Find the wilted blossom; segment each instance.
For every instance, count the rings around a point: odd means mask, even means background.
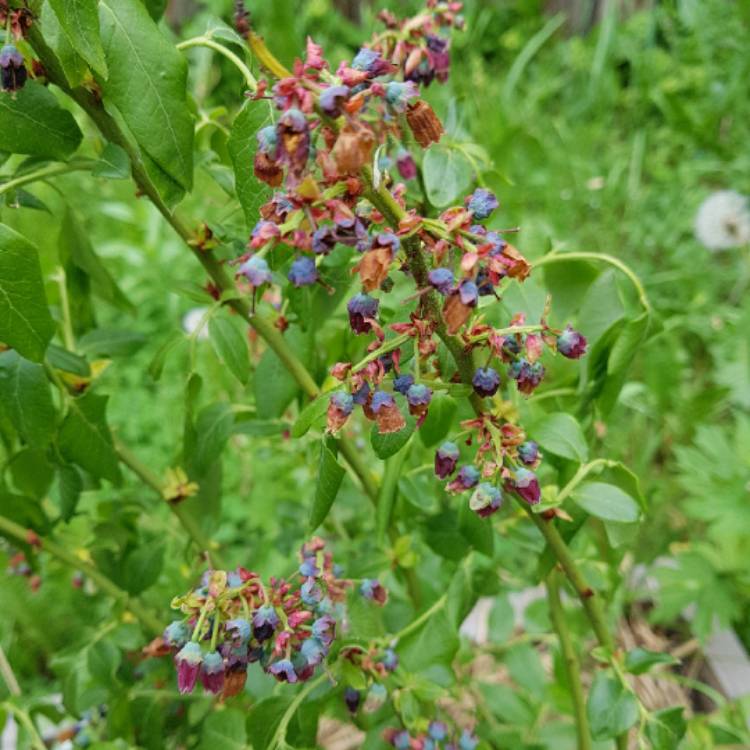
[[[406,394],[407,401],[409,406],[409,410],[412,415],[420,417],[426,414],[427,409],[432,397],[432,393],[431,389],[423,384],[418,384],[414,383],[408,390]]]
[[[216,651],[212,651],[204,654],[200,675],[203,686],[206,691],[215,694],[221,693],[224,685],[224,661],[220,653]]]
[[[167,646],[175,648],[180,648],[187,643],[191,634],[187,624],[182,621],[174,621],[165,628],[162,638]]]
[[[724,250],[744,245],[750,243],[750,205],[746,196],[731,190],[721,190],[713,193],[705,199],[699,208],[695,219],[695,234],[698,240],[708,249],[714,251]]]
[[[252,256],[239,267],[239,273],[243,275],[251,286],[257,288],[261,286],[265,283],[270,283],[272,278],[270,269],[265,259],[257,256]]]
[[[538,461],[539,455],[539,451],[538,444],[533,441],[527,441],[517,447],[518,455],[521,462],[528,466],[533,466]]]
[[[400,393],[405,396],[406,396],[410,388],[414,383],[414,376],[408,373],[404,373],[393,379],[393,387],[395,391]]]
[[[24,62],[23,56],[13,44],[5,44],[0,51],[0,77],[3,91],[14,92],[19,90],[24,86],[27,79],[27,72]]]
[[[480,397],[491,397],[496,393],[500,385],[500,376],[497,371],[490,367],[478,368],[473,376],[472,383],[474,390]]]
[[[326,255],[332,251],[336,244],[336,237],[334,232],[334,228],[330,225],[324,225],[315,230],[312,236],[312,250],[317,255]]]
[[[476,306],[478,299],[478,289],[475,283],[469,279],[463,279],[459,285],[458,291],[462,304],[469,306]]]
[[[450,294],[453,288],[454,280],[454,274],[450,269],[441,267],[431,270],[428,274],[428,279],[431,286],[444,296]]]
[[[524,357],[513,362],[509,370],[509,374],[512,379],[516,380],[519,391],[526,394],[530,394],[541,382],[545,374],[545,370],[541,362],[530,363]]]
[[[313,259],[306,256],[301,256],[292,263],[290,270],[288,274],[288,278],[295,287],[307,286],[316,283],[319,277],[317,268]]]
[[[392,81],[385,86],[385,97],[386,101],[396,112],[401,113],[405,112],[410,101],[418,96],[418,87],[414,82],[408,81],[404,82]]]
[[[270,639],[279,623],[279,618],[274,608],[270,606],[261,606],[254,615],[252,621],[254,638],[261,643]]]
[[[282,659],[269,665],[268,672],[271,674],[278,680],[282,682],[295,683],[298,681],[298,677],[293,665],[289,659]]]
[[[386,603],[388,596],[388,592],[377,579],[364,579],[360,586],[360,593],[365,598],[375,602],[380,605],[384,605]]]
[[[557,350],[564,356],[570,359],[578,359],[586,353],[587,345],[587,341],[585,337],[568,325],[557,338]]]
[[[489,217],[494,210],[500,205],[494,193],[484,188],[477,188],[466,200],[466,204],[469,211],[471,211],[475,219],[479,220],[483,220]]]
[[[246,618],[236,618],[226,622],[225,626],[225,630],[230,639],[233,646],[238,647],[245,646],[248,642],[252,634],[252,625]]]
[[[502,503],[502,491],[494,485],[486,482],[482,482],[477,486],[472,495],[469,502],[469,508],[481,517],[486,517],[491,515],[499,509]]]
[[[359,293],[349,300],[347,307],[350,325],[353,331],[357,334],[369,333],[372,329],[371,321],[376,319],[379,306],[379,301],[367,294]]]
[[[514,473],[515,474],[511,482],[512,489],[528,503],[532,505],[539,503],[541,497],[541,493],[537,477],[535,473],[525,468],[517,468]]]
[[[396,158],[396,163],[399,174],[402,179],[409,180],[414,179],[417,175],[417,166],[410,152],[403,148],[398,151]]]
[[[287,109],[276,124],[276,130],[278,141],[279,160],[288,167],[290,174],[299,177],[304,170],[309,157],[310,141],[309,127],[306,117],[299,109]]]
[[[431,143],[435,143],[439,141],[443,134],[444,130],[441,122],[430,105],[425,101],[420,99],[408,107],[406,115],[408,124],[416,140],[422,148],[427,148]]]
[[[373,78],[389,73],[392,68],[391,64],[383,59],[380,52],[366,47],[362,47],[352,61],[351,66],[354,70],[362,71],[367,73],[368,77]]]
[[[451,475],[455,470],[460,453],[458,448],[454,442],[446,441],[440,445],[436,452],[434,465],[435,467],[435,473],[438,478],[444,479]]]
[[[337,391],[331,395],[329,402],[327,413],[327,429],[333,433],[337,432],[345,423],[353,410],[354,400],[350,394],[342,391]]]
[[[341,85],[327,87],[321,93],[319,101],[321,109],[330,117],[335,118],[339,117],[342,113],[342,105],[347,99],[350,93],[349,87]]]
[[[452,492],[462,492],[472,488],[477,485],[480,477],[480,472],[473,464],[468,464],[461,467],[457,475],[446,487],[447,491]]]
[[[184,645],[180,651],[176,654],[174,659],[178,672],[178,688],[180,693],[185,694],[190,693],[195,686],[200,671],[200,667],[203,660],[203,653],[198,643],[191,641]]]
[[[387,434],[401,430],[405,425],[405,420],[403,416],[400,412],[391,394],[385,391],[379,390],[374,393],[370,404],[370,408],[375,417],[379,432],[382,434]]]
[[[278,225],[272,221],[260,220],[255,225],[251,233],[251,239],[249,244],[251,248],[256,249],[262,247],[271,241],[279,237],[280,233]]]

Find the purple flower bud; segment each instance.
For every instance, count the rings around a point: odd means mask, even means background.
[[[290,270],[288,274],[288,278],[295,287],[300,287],[314,284],[318,279],[318,272],[314,260],[306,256],[301,256],[292,263]]]
[[[312,236],[312,246],[313,252],[317,255],[326,255],[332,251],[336,243],[336,238],[332,226],[328,225],[324,225],[316,229]]]
[[[400,240],[396,235],[389,231],[385,231],[377,234],[372,244],[373,247],[390,247],[393,255],[395,255],[398,251],[400,247]]]
[[[395,391],[400,393],[405,396],[406,396],[410,388],[414,383],[414,378],[411,374],[405,373],[393,379],[393,387]]]
[[[384,651],[384,654],[381,662],[386,670],[389,672],[393,672],[397,668],[399,663],[399,659],[397,653],[393,649],[389,648]]]
[[[404,180],[409,180],[414,179],[417,175],[417,166],[410,152],[404,149],[400,149],[396,158],[396,163],[399,174]]]
[[[423,384],[414,384],[408,388],[406,395],[407,401],[410,406],[428,406],[432,397],[432,390]]]
[[[213,651],[208,653],[204,656],[200,675],[203,686],[206,691],[216,695],[222,691],[224,684],[224,663],[221,654],[217,651]]]
[[[308,666],[316,666],[320,664],[326,656],[327,650],[323,643],[315,637],[309,637],[301,644],[300,653]]]
[[[291,661],[287,659],[282,659],[273,663],[267,668],[267,672],[274,676],[279,682],[297,683],[298,677],[293,666]]]
[[[271,221],[261,219],[255,225],[251,233],[250,247],[255,248],[261,247],[280,236],[280,231],[278,225]]]
[[[372,326],[368,319],[375,320],[377,316],[379,305],[378,300],[366,294],[360,293],[349,300],[347,307],[351,329],[358,335],[372,331]]]
[[[458,291],[460,296],[461,302],[465,305],[474,307],[477,303],[479,294],[476,284],[470,279],[465,279],[460,282]]]
[[[379,390],[374,393],[371,403],[371,408],[373,413],[377,414],[382,408],[386,407],[394,406],[395,402],[392,395],[385,391]]]
[[[309,606],[314,606],[321,602],[323,595],[322,591],[313,578],[308,578],[304,584],[300,588],[300,595],[302,602]]]
[[[431,721],[428,727],[428,733],[431,739],[440,741],[445,739],[447,735],[447,727],[445,723],[440,721]]]
[[[417,85],[411,81],[402,82],[394,81],[390,81],[386,86],[385,100],[396,112],[401,113],[405,112],[410,101],[418,96],[419,93]]]
[[[350,90],[347,86],[341,85],[335,85],[327,88],[322,91],[319,98],[319,103],[321,108],[329,117],[336,118],[342,114],[342,105],[349,96]]]
[[[344,694],[344,700],[348,710],[352,714],[356,714],[360,703],[360,695],[359,691],[351,687],[346,687]]]
[[[189,640],[175,656],[174,660],[178,671],[177,677],[179,693],[184,694],[191,693],[195,686],[203,659],[203,653],[198,643]]]
[[[449,295],[452,291],[454,282],[454,274],[450,269],[441,267],[431,270],[428,275],[428,279],[431,286],[437,290],[441,294],[445,296]]]
[[[480,471],[473,465],[469,464],[461,467],[456,477],[448,484],[446,489],[450,492],[461,492],[472,488],[477,485],[480,477]]]
[[[361,406],[367,403],[369,397],[370,391],[370,387],[368,383],[363,383],[361,387],[354,393],[352,397],[354,403]]]
[[[481,221],[489,217],[492,212],[499,206],[499,202],[492,192],[484,188],[477,188],[472,195],[467,198],[466,203],[468,210],[472,212],[474,218]]]
[[[267,605],[261,607],[254,613],[252,622],[253,624],[253,635],[258,642],[262,643],[270,639],[279,623],[279,618],[274,608]]]
[[[515,476],[512,482],[512,487],[522,499],[531,505],[534,505],[540,502],[541,494],[538,480],[534,472],[524,468],[520,468],[515,471]]]
[[[329,402],[327,413],[327,429],[331,432],[336,432],[344,425],[352,411],[354,406],[354,401],[351,395],[343,391],[337,391],[331,395]]]
[[[324,615],[312,622],[312,633],[317,638],[326,646],[330,646],[335,636],[335,621],[330,615]]]
[[[496,393],[500,385],[500,377],[497,371],[490,367],[485,368],[478,368],[475,373],[472,380],[472,384],[475,392],[482,397],[491,397]]]
[[[163,639],[166,645],[175,648],[181,648],[186,644],[189,639],[191,634],[187,624],[182,621],[174,621],[165,628],[163,635]]]
[[[265,259],[256,256],[252,256],[240,266],[239,271],[255,289],[266,283],[270,283],[272,277],[270,269]]]
[[[387,591],[377,579],[364,579],[360,586],[360,592],[363,597],[382,605],[387,601],[388,593]]]
[[[557,350],[564,356],[571,359],[578,359],[586,353],[587,347],[587,341],[585,337],[568,325],[561,334],[557,337]]]
[[[226,622],[225,627],[226,633],[230,638],[232,645],[236,647],[245,646],[248,642],[252,633],[252,627],[250,622],[243,618],[236,618]]]
[[[535,464],[539,457],[539,453],[538,444],[533,441],[526,441],[518,447],[518,456],[522,463],[530,466]]]
[[[0,51],[0,78],[3,91],[14,92],[21,89],[24,85],[27,79],[28,74],[24,64],[24,59],[22,55],[14,45],[10,44],[5,44]]]
[[[475,750],[479,742],[478,738],[471,732],[467,729],[464,729],[459,740],[459,746],[460,750]]]
[[[278,145],[278,136],[274,125],[269,125],[259,130],[256,135],[258,149],[268,156],[273,158],[276,153]]]
[[[364,71],[372,78],[377,77],[389,72],[391,68],[388,62],[383,59],[380,52],[366,47],[362,47],[352,61],[351,67],[356,70]]]
[[[456,467],[459,456],[459,450],[455,443],[446,440],[437,450],[435,456],[435,475],[441,479],[445,479],[453,473]]]
[[[485,241],[492,244],[492,248],[489,252],[489,257],[494,257],[501,254],[508,244],[498,233],[490,231],[486,233]]]
[[[469,504],[470,509],[483,518],[491,515],[499,509],[502,503],[502,493],[500,489],[489,483],[485,482],[479,484],[473,493],[470,499]]]
[[[320,570],[316,565],[314,557],[306,557],[299,567],[298,571],[300,575],[308,578],[311,577],[318,577],[320,574]]]

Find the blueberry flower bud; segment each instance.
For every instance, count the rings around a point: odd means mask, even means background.
[[[475,306],[478,300],[479,292],[477,285],[471,279],[465,279],[460,282],[458,290],[462,304],[468,306]]]
[[[403,82],[391,81],[386,85],[385,92],[385,99],[388,105],[392,107],[396,112],[401,113],[405,112],[410,101],[418,96],[418,87],[414,82],[410,81]]]
[[[5,44],[0,51],[0,80],[3,90],[9,92],[14,92],[20,90],[24,85],[27,79],[27,71],[24,65],[24,59],[22,55],[14,45],[10,44]]]
[[[571,359],[578,359],[586,353],[587,345],[587,341],[585,337],[568,325],[561,334],[557,337],[557,350],[564,356]]]
[[[391,68],[390,64],[383,59],[380,52],[366,47],[362,47],[352,61],[351,66],[354,70],[364,71],[372,78],[383,75],[389,72]]]
[[[399,659],[397,653],[393,649],[389,648],[385,650],[381,663],[388,672],[393,672],[397,668],[399,663]]]
[[[204,656],[200,675],[203,686],[206,691],[214,694],[218,694],[222,691],[224,684],[224,664],[223,659],[220,653],[216,651],[211,651]]]
[[[300,599],[307,605],[313,607],[319,604],[323,597],[323,593],[320,588],[315,582],[315,579],[310,578],[300,587]]]
[[[342,105],[349,96],[350,90],[347,86],[339,85],[328,87],[321,92],[319,99],[319,103],[321,108],[329,117],[336,118],[342,114]]]
[[[275,126],[269,125],[259,130],[256,135],[258,150],[269,156],[273,156],[276,152],[278,144],[278,137]]]
[[[509,370],[510,377],[516,380],[519,391],[526,394],[530,394],[541,382],[546,371],[540,362],[530,363],[524,357],[513,362]]]
[[[432,390],[423,384],[413,384],[408,390],[406,394],[407,402],[413,407],[429,405],[432,397]]]
[[[470,464],[462,466],[454,480],[448,484],[446,489],[450,492],[461,492],[472,488],[477,485],[480,475],[480,471],[474,466]]]
[[[395,733],[390,740],[392,746],[398,750],[408,750],[411,746],[411,738],[409,734],[406,730],[402,730]]]
[[[435,475],[441,479],[445,479],[453,473],[456,467],[459,456],[459,450],[455,443],[446,440],[437,450],[435,456]]]
[[[479,742],[478,738],[468,730],[464,728],[459,740],[459,750],[475,750]]]
[[[515,475],[512,481],[512,487],[519,496],[532,506],[540,502],[541,494],[538,480],[534,472],[524,468],[520,468],[515,471]]]
[[[344,700],[348,710],[352,714],[356,714],[360,701],[360,695],[359,691],[351,687],[346,687],[344,694]]]
[[[273,663],[268,667],[267,671],[279,681],[282,682],[295,683],[299,680],[291,661],[287,659],[282,659]]]
[[[369,295],[360,293],[356,295],[348,301],[347,308],[350,325],[353,331],[357,334],[369,333],[372,329],[372,326],[368,319],[375,320],[377,316],[379,305],[379,301]]]
[[[186,644],[190,637],[190,630],[186,622],[180,621],[174,621],[168,625],[163,634],[163,639],[166,645],[173,648],[181,648]]]
[[[502,503],[502,493],[500,489],[489,483],[484,482],[479,484],[473,493],[470,499],[469,504],[470,509],[483,518],[491,515],[499,509]]]
[[[271,279],[271,272],[267,262],[262,257],[252,256],[240,266],[239,273],[245,276],[250,285],[256,288],[260,287],[263,283],[270,283]]]
[[[533,441],[526,441],[517,448],[520,461],[526,465],[531,466],[535,464],[539,457],[539,453],[538,444]]]
[[[203,654],[199,644],[193,641],[188,641],[175,656],[174,660],[177,667],[177,671],[178,689],[181,694],[191,693],[195,686],[203,659]]]
[[[480,397],[491,397],[496,393],[500,385],[500,377],[496,370],[490,367],[485,368],[478,368],[473,376],[472,383],[474,390]]]
[[[468,209],[473,215],[476,220],[483,220],[489,217],[494,210],[499,207],[499,202],[492,192],[484,188],[477,188],[472,195],[467,198],[466,203]]]
[[[317,577],[321,574],[319,568],[316,566],[314,557],[306,557],[299,567],[298,571],[301,576],[308,577]]]
[[[414,383],[414,378],[411,374],[405,373],[394,378],[393,383],[393,387],[395,391],[400,393],[405,396],[406,396],[410,388]]]
[[[450,294],[453,288],[454,280],[454,274],[450,269],[441,267],[431,270],[428,275],[428,279],[431,286],[444,296],[446,296]]]
[[[270,606],[262,606],[254,613],[252,622],[253,626],[253,635],[258,642],[263,643],[271,638],[279,622],[279,618],[274,608]]]
[[[305,255],[296,259],[292,264],[288,274],[288,278],[295,287],[300,287],[314,284],[318,279],[318,272],[314,261]]]
[[[327,428],[329,432],[335,433],[345,424],[354,407],[354,398],[349,394],[342,391],[337,391],[331,395],[327,412]]]
[[[364,579],[360,586],[360,593],[365,598],[375,602],[380,605],[384,605],[386,603],[388,596],[388,592],[380,583],[377,579]]]
[[[226,622],[225,627],[226,632],[230,639],[233,646],[238,647],[245,646],[248,642],[252,633],[252,627],[250,622],[243,618],[236,618]]]
[[[327,614],[313,621],[312,628],[312,633],[317,638],[326,646],[330,646],[335,636],[335,620]]]
[[[377,414],[381,409],[396,405],[392,395],[385,391],[379,390],[374,393],[371,403],[371,409],[373,413]]]
[[[300,653],[308,666],[316,666],[322,662],[327,652],[326,647],[316,637],[309,637],[303,642],[300,649]]]
[[[414,179],[417,175],[417,166],[410,152],[404,149],[400,149],[396,158],[396,163],[399,174],[404,180],[409,180]]]
[[[428,734],[431,739],[439,741],[444,740],[447,735],[447,727],[445,723],[440,721],[431,721],[428,727]]]
[[[363,383],[361,387],[354,393],[352,397],[355,404],[362,406],[368,402],[370,391],[370,387],[368,383]]]

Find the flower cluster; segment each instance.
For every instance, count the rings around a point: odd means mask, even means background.
[[[199,678],[206,692],[228,696],[235,695],[244,688],[249,663],[257,662],[263,670],[280,681],[292,683],[308,680],[326,657],[336,634],[336,624],[343,614],[343,602],[349,582],[339,578],[330,554],[324,550],[324,541],[316,538],[302,547],[297,581],[272,578],[266,587],[258,575],[243,568],[230,572],[215,570],[206,572],[199,587],[173,601],[172,606],[184,613],[184,618],[173,622],[164,630],[163,642],[174,655],[180,693],[191,693]]]
[[[458,730],[453,727],[452,731],[444,721],[434,720],[428,724],[426,731],[411,735],[407,730],[385,729],[384,738],[390,745],[398,750],[475,750],[479,743],[478,738],[469,729]]]

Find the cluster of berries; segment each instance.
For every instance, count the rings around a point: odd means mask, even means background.
[[[391,647],[383,649],[373,644],[368,650],[358,646],[344,647],[341,652],[341,657],[351,663],[357,670],[361,672],[368,685],[367,689],[358,689],[347,685],[343,695],[344,701],[350,713],[354,715],[359,711],[360,707],[367,713],[372,713],[378,710],[386,701],[388,697],[388,692],[386,687],[383,683],[386,678],[398,668],[399,660],[395,651]]]
[[[302,547],[297,581],[272,578],[266,587],[258,575],[243,568],[230,572],[214,570],[206,573],[199,587],[172,602],[173,608],[181,610],[185,617],[170,624],[163,633],[164,644],[173,654],[178,673],[178,687],[181,693],[191,693],[199,678],[206,692],[227,696],[236,695],[244,688],[249,663],[257,662],[263,670],[280,681],[294,683],[308,680],[326,657],[336,634],[336,624],[344,615],[343,602],[350,582],[341,578],[321,539],[316,538]]]
[[[450,731],[448,725],[444,722],[437,720],[430,722],[425,732],[413,735],[406,730],[387,729],[384,733],[384,738],[390,745],[398,750],[475,750],[479,743],[478,738],[468,729]]]
[[[10,33],[5,45],[0,48],[0,87],[7,92],[15,92],[24,87],[28,77],[28,73],[23,56],[13,42],[23,38],[32,24],[33,18],[32,12],[26,7],[13,9],[9,7],[7,0],[0,0],[0,26],[9,30]]]

